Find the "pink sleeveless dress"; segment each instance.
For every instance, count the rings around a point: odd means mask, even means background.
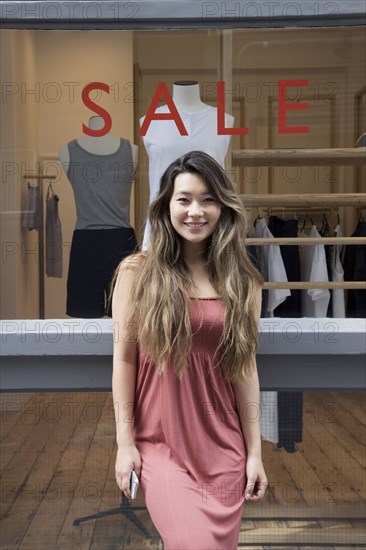
[[[180,383],[170,364],[163,375],[159,375],[155,366],[144,355],[140,346],[138,368],[133,435],[142,460],[140,484],[151,518],[164,542],[164,550],[237,550],[244,501],[246,449],[236,408],[233,388],[221,375],[221,366],[213,370],[213,357],[223,328],[224,304],[220,299],[190,299],[190,312],[193,343],[188,366]]]

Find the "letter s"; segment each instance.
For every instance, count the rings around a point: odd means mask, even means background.
[[[92,101],[89,96],[90,92],[95,89],[100,89],[108,93],[110,89],[109,85],[102,82],[92,82],[85,86],[82,91],[82,101],[88,108],[102,117],[105,123],[104,127],[98,130],[93,130],[83,124],[82,127],[83,133],[93,137],[100,137],[107,134],[111,129],[112,125],[112,121],[111,117],[107,111]]]

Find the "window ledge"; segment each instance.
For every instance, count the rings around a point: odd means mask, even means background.
[[[1,356],[39,356],[46,355],[53,356],[57,355],[78,356],[111,356],[113,351],[113,323],[111,319],[52,319],[40,320],[0,320],[1,344]],[[260,331],[258,350],[258,355],[346,355],[365,354],[365,319],[299,318],[262,318],[260,322]]]

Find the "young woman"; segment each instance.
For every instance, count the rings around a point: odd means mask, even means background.
[[[151,233],[149,250],[126,257],[115,274],[112,307],[114,326],[113,394],[118,448],[115,468],[117,485],[130,498],[129,483],[132,469],[137,474],[149,513],[164,542],[164,550],[237,550],[244,499],[256,501],[264,497],[267,481],[262,462],[259,422],[259,387],[255,356],[261,299],[262,278],[248,258],[245,247],[246,217],[241,201],[232,183],[218,163],[204,152],[192,151],[173,162],[162,176],[159,194],[149,207]]]

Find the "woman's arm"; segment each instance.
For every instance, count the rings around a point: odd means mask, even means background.
[[[253,370],[250,376],[244,381],[237,380],[232,383],[235,396],[236,404],[247,451],[247,465],[246,469],[247,477],[247,486],[245,491],[246,499],[251,500],[258,500],[264,496],[267,484],[267,480],[262,463],[261,452],[260,413],[260,392],[258,375],[255,356],[252,357],[253,366]],[[255,322],[259,324],[261,308],[261,298],[262,290],[259,286],[256,296],[255,317]]]
[[[116,464],[116,482],[129,498],[129,484],[132,468],[139,477],[141,466],[141,461],[139,453],[134,443],[132,434],[137,366],[137,345],[134,327],[128,327],[126,323],[128,312],[128,300],[136,266],[127,266],[130,262],[128,258],[123,262],[114,287],[112,302],[113,326],[113,364],[112,389],[116,426],[117,453]]]

